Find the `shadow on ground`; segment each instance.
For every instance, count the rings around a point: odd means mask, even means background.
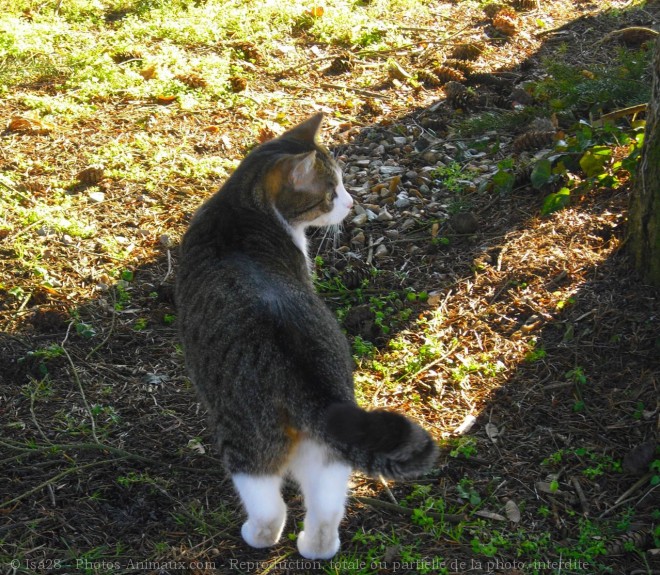
[[[395,373],[395,386],[365,358],[361,367],[382,381],[373,403],[407,410],[425,421],[446,443],[436,476],[391,487],[399,503],[420,508],[443,501],[447,509],[470,517],[459,528],[408,520],[403,504],[389,510],[353,501],[345,524],[343,565],[348,568],[351,557],[404,565],[406,548],[414,542],[420,563],[397,572],[420,572],[437,556],[453,571],[477,573],[554,572],[590,573],[607,572],[650,573],[658,569],[656,556],[645,555],[658,523],[658,488],[651,486],[649,470],[657,440],[659,356],[657,293],[639,281],[622,251],[626,190],[599,192],[548,218],[536,218],[541,199],[525,187],[503,196],[476,189],[462,199],[481,224],[473,231],[461,234],[449,224],[451,193],[439,186],[435,210],[392,210],[395,220],[346,225],[338,251],[326,244],[313,246],[326,262],[318,271],[321,280],[346,279],[347,270],[359,274],[374,245],[369,240],[385,236],[388,254],[371,262],[379,272],[360,289],[324,293],[330,306],[366,309],[348,332],[377,342],[383,358],[396,340],[408,340],[418,352],[429,336],[447,346],[411,377]],[[163,239],[160,257],[133,270],[118,284],[101,289],[96,300],[54,305],[36,298],[20,311],[9,293],[3,293],[3,312],[21,318],[19,330],[0,334],[2,449],[2,561],[19,560],[17,572],[158,572],[157,563],[173,562],[183,572],[257,572],[284,573],[294,544],[287,540],[276,552],[248,550],[240,539],[238,504],[211,450],[203,414],[186,379],[176,338],[172,286],[177,248]],[[442,151],[443,126],[455,113],[446,105],[415,111],[387,126],[370,126],[337,150],[349,168],[357,157],[374,158],[379,144],[395,136],[436,121],[426,150],[400,148],[384,159],[415,173],[405,191],[419,190],[424,159],[437,136]],[[591,39],[620,24],[605,17],[571,24],[564,29],[575,42]],[[377,324],[373,302],[389,294],[386,312],[397,318],[385,333]],[[358,476],[354,493],[385,500],[381,484]],[[292,514],[285,533],[294,533],[303,513],[298,496],[291,490]],[[518,83],[537,71],[532,59],[511,73]],[[476,87],[477,91],[505,97],[512,84]],[[465,436],[453,432],[471,414],[477,419]],[[382,538],[350,540],[353,533],[382,534]],[[236,565],[247,558],[265,562],[250,569]],[[406,296],[423,292],[434,294],[431,303]],[[153,558],[153,566],[134,565],[140,556]],[[399,222],[412,218],[413,226],[401,232]],[[62,563],[37,565],[41,558]],[[365,244],[353,240],[363,230]],[[400,544],[388,535],[397,530]],[[638,551],[624,547],[630,539]]]

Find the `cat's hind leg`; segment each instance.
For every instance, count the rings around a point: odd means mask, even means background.
[[[232,475],[232,479],[242,501],[248,517],[241,530],[243,538],[248,545],[257,548],[269,547],[278,542],[286,521],[286,506],[281,496],[282,477],[275,475],[252,475],[240,473]]]
[[[300,486],[304,497],[306,512],[303,531],[299,533],[297,543],[300,554],[307,559],[330,559],[338,552],[340,544],[338,529],[344,514],[347,487],[351,471],[350,466],[333,458],[324,446],[312,440],[305,440],[300,442],[289,466],[290,473]]]

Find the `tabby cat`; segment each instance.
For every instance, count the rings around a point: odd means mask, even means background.
[[[342,173],[328,151],[316,141],[323,114],[318,114],[252,151],[220,189],[197,210],[183,239],[176,291],[180,327],[188,372],[210,417],[211,430],[224,463],[248,514],[241,535],[251,547],[262,548],[277,544],[285,523],[287,509],[280,493],[284,476],[292,477],[302,489],[306,510],[303,530],[296,541],[300,554],[307,559],[330,559],[339,549],[338,526],[343,516],[348,482],[352,467],[373,475],[400,478],[421,474],[433,465],[437,447],[427,432],[404,416],[386,411],[363,411],[355,403],[352,372],[353,362],[349,346],[334,317],[314,291],[307,254],[306,227],[340,224],[354,203],[342,184]]]

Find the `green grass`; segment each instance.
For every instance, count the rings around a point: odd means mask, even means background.
[[[343,1],[327,2],[321,16],[310,15],[312,5],[300,0],[285,4],[274,2],[222,2],[218,0],[197,4],[176,0],[168,2],[158,0],[137,2],[113,1],[102,3],[80,0],[62,2],[58,14],[54,13],[54,2],[46,2],[35,11],[31,3],[14,0],[0,16],[0,62],[0,90],[13,94],[26,106],[45,116],[76,118],[93,116],[96,104],[112,98],[145,99],[174,94],[182,108],[191,110],[217,102],[230,107],[237,98],[249,104],[250,100],[232,93],[229,77],[242,74],[249,82],[255,74],[256,64],[270,72],[276,71],[292,48],[288,43],[289,35],[304,34],[315,42],[346,46],[356,45],[376,50],[400,45],[406,41],[388,16],[395,12],[401,20],[411,20],[427,8],[426,3],[409,0],[381,0],[358,6]],[[58,98],[24,93],[20,88],[30,85],[52,83],[60,92]],[[203,86],[194,86],[185,79],[192,74],[203,77]],[[275,93],[250,96],[259,99],[280,97]]]
[[[650,87],[648,72],[652,51],[634,50],[620,48],[616,58],[607,63],[584,67],[567,65],[557,61],[547,61],[546,66],[549,73],[548,77],[534,85],[533,93],[540,101],[549,103],[551,109],[558,111],[567,109],[596,111],[616,107],[622,107],[647,102],[650,96]]]

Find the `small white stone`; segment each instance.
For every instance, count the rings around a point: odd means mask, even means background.
[[[360,226],[365,224],[368,220],[368,218],[367,214],[364,210],[363,212],[357,215],[351,220],[351,224],[356,226]]]
[[[411,201],[407,194],[403,193],[401,193],[397,196],[397,200],[393,204],[399,209],[404,209],[408,208],[411,204]]]
[[[382,244],[380,244],[376,249],[373,255],[377,258],[383,258],[388,256],[388,250],[386,246]]]
[[[388,239],[392,240],[396,240],[398,239],[400,235],[398,230],[396,229],[390,229],[385,231],[385,235]]]
[[[403,167],[399,166],[388,166],[384,165],[380,167],[380,173],[386,175],[394,175],[403,173],[405,170]]]
[[[382,208],[380,212],[377,217],[377,220],[382,222],[386,221],[390,221],[393,220],[393,216],[390,214],[386,208]]]
[[[364,232],[360,230],[351,240],[351,243],[357,245],[362,245],[365,243],[366,239]]]
[[[369,221],[373,221],[378,219],[379,216],[376,213],[369,209],[367,209],[366,212],[367,217]]]

